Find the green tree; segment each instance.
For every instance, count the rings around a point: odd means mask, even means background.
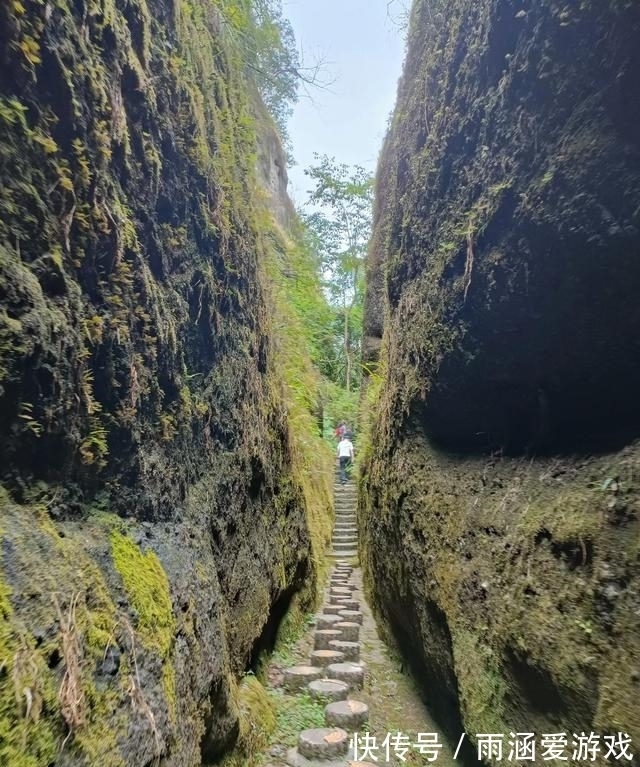
[[[315,209],[304,217],[319,258],[319,265],[330,304],[334,307],[340,328],[340,353],[344,370],[343,383],[348,393],[360,380],[354,363],[360,350],[362,334],[362,308],[364,296],[364,261],[371,232],[373,189],[373,176],[362,167],[343,164],[325,155],[314,155],[319,163],[304,171],[316,184],[310,193],[309,202]],[[336,381],[335,370],[332,379]]]
[[[324,77],[324,61],[319,60],[307,65],[297,47],[292,25],[282,12],[282,0],[218,0],[222,22],[228,34],[238,41],[249,79],[257,86],[261,96],[278,127],[284,142],[288,144],[287,123],[298,97],[299,86],[325,88],[330,82]]]

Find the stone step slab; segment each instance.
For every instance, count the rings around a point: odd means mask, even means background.
[[[297,692],[307,687],[310,682],[315,681],[323,677],[323,669],[309,665],[298,665],[284,670],[283,675],[283,685],[289,692]]]
[[[329,643],[329,649],[337,651],[342,653],[345,661],[356,662],[360,661],[360,646],[359,642],[351,642],[340,639],[332,639]]]
[[[328,615],[332,614],[334,615],[338,615],[343,611],[339,606],[333,605],[327,605],[323,606],[322,611],[323,615]]]
[[[340,728],[323,728],[303,730],[299,735],[298,740],[298,750],[301,755],[308,759],[315,759],[330,760],[347,754],[349,742],[349,736],[347,732]]]
[[[354,548],[356,542],[351,543],[333,543],[333,550],[338,553],[342,553],[344,557],[345,554],[346,556],[346,552]]]
[[[325,668],[325,672],[329,679],[336,679],[345,682],[349,685],[350,690],[357,690],[362,688],[364,682],[365,668],[359,664],[351,662],[342,662],[331,664]]]
[[[361,701],[353,700],[343,700],[329,703],[325,708],[325,721],[328,726],[333,727],[339,727],[351,732],[359,730],[368,720],[369,716],[369,710],[367,705]]]
[[[339,612],[344,611],[359,611],[360,605],[359,601],[353,600],[347,599],[349,600],[342,600],[338,602],[332,602],[331,604],[338,606],[340,608]]]
[[[308,759],[301,755],[296,747],[288,750],[286,758],[286,763],[287,767],[350,767],[351,763],[343,757],[337,760],[330,760]],[[281,767],[280,762],[276,767]]]
[[[340,630],[342,634],[341,639],[344,641],[350,641],[355,642],[359,641],[360,624],[348,621],[338,622],[332,625],[336,630]]]
[[[314,635],[314,650],[336,649],[330,647],[329,643],[334,640],[341,640],[342,632],[337,629],[322,629],[316,631]]]
[[[331,587],[329,592],[331,596],[340,597],[351,597],[351,590],[345,587]]]
[[[346,610],[341,610],[337,613],[346,621],[356,623],[362,626],[363,620],[363,613],[358,610],[352,610],[344,609]]]
[[[342,701],[346,700],[349,690],[348,684],[339,680],[321,679],[309,683],[308,688],[310,697],[314,699],[330,702]]]
[[[333,628],[334,624],[342,620],[341,616],[334,614],[324,614],[316,617],[316,630],[324,629],[328,629]]]
[[[343,653],[333,649],[328,650],[315,650],[310,653],[311,666],[324,668],[332,664],[344,662],[345,658]]]
[[[346,551],[340,551],[334,552],[332,551],[329,555],[331,558],[342,559],[346,556],[352,559],[356,559],[358,555],[358,551],[354,549],[355,550],[344,552]]]

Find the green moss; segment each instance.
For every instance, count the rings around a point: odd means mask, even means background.
[[[503,718],[504,696],[506,689],[504,680],[501,674],[500,658],[495,655],[494,651],[484,638],[474,633],[461,629],[453,633],[453,647],[456,675],[458,680],[461,697],[461,703],[466,730],[470,733],[482,733],[503,732],[508,729]]]
[[[276,728],[276,716],[274,703],[265,689],[256,677],[250,675],[243,678],[237,690],[237,699],[239,710],[239,736],[234,751],[222,761],[223,767],[253,767],[261,762],[259,754],[266,749],[270,741],[270,737]]]
[[[176,710],[175,670],[171,662],[171,656],[176,630],[168,579],[157,556],[151,550],[143,554],[138,546],[127,536],[114,530],[111,534],[111,546],[114,563],[122,579],[129,598],[138,618],[136,629],[145,647],[158,653],[163,662],[162,681],[170,711],[174,717]]]
[[[36,652],[33,641],[20,627],[10,602],[11,589],[0,579],[0,763],[20,767],[38,767],[53,760],[57,751],[61,732],[59,724],[49,717],[42,717],[43,706],[53,710],[57,709],[56,690],[52,685],[46,664],[40,654]]]
[[[284,695],[281,689],[275,689],[268,691],[277,709],[277,725],[271,742],[291,746],[296,745],[298,736],[301,730],[324,727],[324,710],[326,703],[312,698],[306,693],[294,696]]]

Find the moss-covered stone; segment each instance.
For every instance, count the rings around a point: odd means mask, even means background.
[[[364,568],[369,590],[384,625],[410,659],[432,705],[457,740],[462,726],[472,735],[484,732],[626,731],[639,738],[632,700],[637,689],[638,641],[638,461],[640,357],[633,353],[640,326],[636,295],[640,286],[640,147],[636,136],[640,8],[634,2],[591,3],[415,0],[411,22],[408,53],[395,112],[380,163],[365,322],[368,361],[382,357],[361,485],[360,516]]]
[[[10,734],[11,763],[20,766],[31,750],[44,765],[63,745],[63,764],[148,765],[160,760],[181,767],[217,759],[237,738],[239,713],[234,683],[270,644],[294,595],[306,605],[313,603],[329,515],[328,477],[307,471],[322,454],[313,438],[304,435],[313,397],[294,392],[282,364],[290,340],[280,332],[267,273],[273,242],[283,238],[255,174],[260,150],[267,167],[277,167],[282,155],[274,129],[245,74],[238,33],[223,22],[230,4],[213,0],[79,2],[26,0],[0,6],[0,434],[0,476],[9,493],[0,569],[12,611],[3,641],[7,657],[24,645],[28,670],[37,667],[47,704],[24,715],[23,697],[14,698],[10,671],[2,677],[1,732]],[[80,680],[82,705],[68,710],[56,699],[69,667]],[[309,371],[309,361],[299,354],[294,364]],[[290,202],[282,196],[277,210],[291,212]],[[282,194],[282,176],[270,192]]]
[[[144,555],[132,540],[115,530],[111,535],[112,554],[115,566],[122,579],[132,607],[137,616],[136,628],[144,645],[159,654],[163,665],[162,676],[166,697],[172,714],[175,718],[176,706],[175,671],[172,663],[171,654],[175,638],[176,627],[173,613],[168,579],[154,551],[147,551]]]

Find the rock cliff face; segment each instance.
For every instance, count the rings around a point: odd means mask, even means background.
[[[639,55],[640,8],[636,2],[416,1],[413,9],[407,57],[395,114],[380,163],[374,241],[370,257],[365,321],[366,357],[381,359],[382,385],[363,482],[360,513],[367,579],[380,615],[410,659],[437,711],[458,737],[462,724],[469,733],[524,731],[627,731],[639,740],[637,705],[640,660],[638,512],[639,433],[640,227]]]
[[[51,765],[195,765],[212,761],[232,743],[238,728],[235,681],[270,641],[294,593],[313,594],[315,574],[312,539],[268,318],[273,312],[264,277],[266,250],[262,229],[272,225],[255,183],[256,134],[262,113],[242,78],[242,63],[215,1],[16,2],[0,8],[0,471],[4,488],[0,497],[0,763],[20,767]],[[283,154],[269,126],[261,140],[261,162],[276,166]],[[317,486],[321,506],[328,494]]]

